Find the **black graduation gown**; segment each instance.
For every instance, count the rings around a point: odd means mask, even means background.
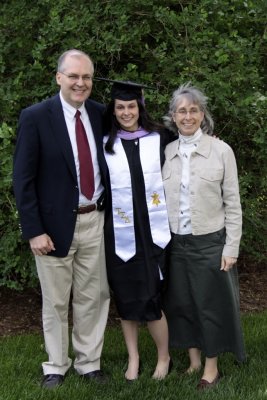
[[[163,250],[153,243],[150,229],[148,213],[145,194],[145,188],[143,175],[139,153],[139,141],[143,138],[134,140],[121,140],[128,160],[131,178],[133,198],[135,235],[136,241],[136,255],[126,262],[120,259],[115,253],[112,210],[110,206],[106,211],[105,236],[106,253],[107,273],[110,287],[112,291],[119,315],[123,320],[148,321],[156,320],[161,318],[161,282],[159,268],[163,258]],[[148,156],[149,157],[153,156],[153,148]],[[118,174],[120,170],[120,166],[118,164]]]

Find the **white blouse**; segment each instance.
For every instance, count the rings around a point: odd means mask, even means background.
[[[189,136],[185,136],[179,133],[179,152],[181,156],[182,162],[182,175],[180,187],[179,213],[178,234],[184,235],[192,233],[191,219],[190,204],[189,198],[190,178],[190,159],[191,155],[196,149],[200,140],[202,133],[201,127],[193,135]]]

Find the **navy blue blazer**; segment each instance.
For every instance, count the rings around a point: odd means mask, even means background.
[[[67,255],[72,241],[76,222],[79,194],[77,178],[73,153],[59,94],[49,99],[24,109],[21,114],[19,121],[17,142],[14,157],[13,184],[17,207],[19,212],[22,236],[26,240],[45,233],[49,235],[54,243],[56,250],[51,252],[52,256],[63,257]],[[103,184],[106,188],[106,179],[107,169],[103,151],[103,121],[102,117],[104,106],[90,99],[84,103],[89,116],[96,143],[99,164]]]

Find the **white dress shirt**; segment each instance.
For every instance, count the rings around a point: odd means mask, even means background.
[[[81,115],[80,117],[84,126],[89,144],[90,148],[94,172],[95,191],[92,199],[88,200],[81,192],[80,185],[80,169],[76,139],[75,125],[76,121],[75,116],[77,109],[73,107],[68,103],[64,99],[60,91],[60,97],[62,105],[64,115],[70,139],[74,157],[77,177],[79,189],[79,205],[86,205],[95,203],[100,196],[104,189],[101,182],[101,178],[99,166],[97,156],[97,150],[93,132],[89,118],[84,103],[79,109]]]
[[[191,155],[196,149],[203,131],[199,128],[194,134],[190,136],[186,136],[179,134],[179,153],[181,154],[182,162],[182,175],[180,187],[179,215],[179,228],[177,233],[183,235],[192,233],[191,219],[189,189],[190,191],[190,159]]]

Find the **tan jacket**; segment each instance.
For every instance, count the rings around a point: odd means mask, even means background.
[[[190,161],[190,204],[192,231],[192,235],[200,235],[215,232],[225,227],[226,229],[226,241],[223,252],[225,256],[237,257],[239,252],[239,247],[242,230],[242,214],[240,202],[238,179],[236,163],[234,154],[230,146],[221,140],[202,134],[197,150],[192,153]],[[169,218],[170,228],[173,233],[177,233],[178,229],[179,201],[179,192],[181,180],[182,161],[178,148],[179,142],[176,140],[166,147],[165,152],[166,160],[162,170],[163,180],[166,196],[166,201]]]

